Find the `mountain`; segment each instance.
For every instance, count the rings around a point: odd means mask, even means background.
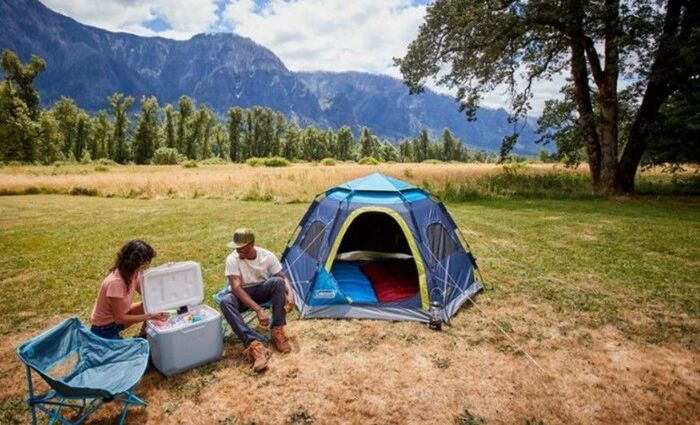
[[[424,127],[436,138],[445,126],[471,147],[498,150],[502,137],[512,131],[505,111],[482,108],[477,112],[477,121],[468,123],[451,97],[430,92],[411,96],[401,81],[390,77],[365,73],[291,72],[273,52],[249,39],[233,34],[199,34],[186,41],[111,32],[86,25],[52,11],[37,0],[2,0],[0,4],[0,47],[14,50],[24,62],[34,53],[47,60],[47,70],[36,78],[36,83],[44,106],[49,106],[62,96],[72,97],[83,108],[94,111],[107,107],[106,98],[117,91],[136,97],[155,95],[161,104],[176,104],[181,95],[188,95],[200,104],[206,104],[223,117],[230,106],[250,107],[258,105],[269,107],[296,119],[300,125],[312,124],[321,127],[349,125],[357,136],[364,125],[379,136],[394,141],[415,136]],[[532,143],[536,136],[530,127],[526,127],[515,150],[520,153],[536,153],[540,148]]]
[[[363,125],[373,129],[382,129],[382,136],[396,141],[408,136],[412,137],[419,133],[422,128],[427,128],[432,137],[438,138],[445,127],[450,128],[452,132],[470,147],[491,150],[498,150],[503,137],[512,133],[512,125],[507,125],[507,112],[502,109],[493,109],[481,108],[477,111],[477,121],[468,122],[464,113],[460,113],[453,98],[427,90],[419,95],[410,95],[407,88],[402,81],[388,76],[356,72],[331,73],[327,72],[300,72],[296,74],[309,88],[316,97],[330,124],[334,127],[349,125],[357,135]],[[537,153],[540,147],[532,142],[538,137],[531,127],[527,126],[523,130],[516,151],[530,153]]]

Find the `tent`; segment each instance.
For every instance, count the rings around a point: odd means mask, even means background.
[[[302,318],[353,318],[430,321],[429,309],[431,302],[440,301],[442,321],[446,321],[471,297],[484,287],[475,277],[476,262],[453,220],[442,203],[424,190],[405,182],[376,173],[331,188],[314,199],[285,248],[282,258],[284,272],[291,280],[297,294],[296,301]]]

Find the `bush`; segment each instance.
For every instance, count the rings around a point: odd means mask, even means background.
[[[275,157],[265,158],[253,157],[246,160],[247,165],[255,167],[259,166],[272,167],[285,167],[290,165],[290,162],[286,159],[282,157]]]
[[[90,153],[87,151],[85,151],[82,156],[80,160],[80,163],[83,164],[88,164],[92,162],[92,159]]]
[[[213,157],[206,159],[199,162],[200,165],[218,165],[227,164],[230,162],[218,157]]]
[[[442,164],[443,162],[443,161],[436,159],[427,159],[423,161],[422,162],[422,163],[427,164]]]
[[[251,157],[246,160],[246,164],[253,167],[264,166],[264,158]]]
[[[98,191],[95,189],[76,186],[77,187],[73,187],[70,191],[69,194],[75,196],[95,196],[99,195]]]
[[[265,158],[264,163],[265,167],[285,167],[290,165],[290,162],[286,159],[282,157],[272,157],[270,158]]]
[[[161,147],[156,150],[151,160],[152,164],[159,165],[175,165],[183,161],[184,157],[174,148]]]
[[[19,161],[13,160],[8,162],[8,166],[13,167],[21,167],[22,165],[23,164]]]
[[[322,165],[327,166],[332,166],[336,165],[336,160],[333,158],[325,158],[320,161],[321,166]]]
[[[94,169],[97,172],[105,172],[109,170],[110,169],[106,166],[101,164],[97,164]]]
[[[375,158],[370,156],[368,157],[364,157],[359,160],[358,163],[362,165],[378,165],[379,163],[379,161]]]
[[[192,160],[186,160],[181,163],[181,165],[185,168],[195,168],[198,166],[196,161]]]
[[[118,165],[116,162],[110,159],[106,158],[101,158],[97,160],[97,164],[107,166],[114,166]]]

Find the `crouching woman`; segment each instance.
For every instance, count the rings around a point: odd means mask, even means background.
[[[157,255],[154,249],[145,242],[140,240],[132,240],[123,246],[117,255],[116,260],[108,275],[102,282],[91,316],[91,331],[97,335],[109,339],[122,339],[120,332],[134,323],[144,322],[144,326],[141,330],[142,335],[145,328],[145,321],[150,320],[168,320],[168,313],[159,312],[145,313],[142,302],[132,303],[135,292],[140,292],[140,283],[143,272],[150,264],[151,260]]]

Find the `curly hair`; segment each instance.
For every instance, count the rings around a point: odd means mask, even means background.
[[[139,268],[143,265],[151,261],[156,255],[155,250],[145,242],[141,240],[132,240],[124,245],[120,250],[117,255],[116,261],[110,271],[118,270],[128,289],[129,289],[134,276]]]

